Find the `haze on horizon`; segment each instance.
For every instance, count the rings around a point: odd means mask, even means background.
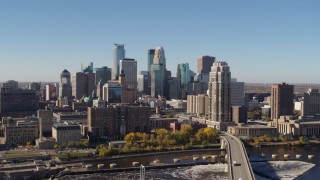
[[[82,0],[30,1],[0,1],[0,60],[1,64],[0,81],[15,80],[22,82],[42,81],[47,82],[57,82],[62,71],[67,68],[71,73],[80,71],[81,62],[93,62],[95,67],[105,66],[112,67],[112,55],[113,43],[124,43],[127,57],[137,59],[139,71],[147,69],[147,49],[163,46],[165,51],[168,69],[175,76],[178,63],[189,62],[191,70],[196,71],[198,56],[203,55],[215,56],[219,61],[225,61],[229,64],[233,78],[250,83],[319,83],[320,49],[320,2],[315,0],[301,1],[296,0],[244,1],[206,1],[196,2],[192,1],[174,2],[168,0],[151,2],[146,0],[136,1],[86,1]]]

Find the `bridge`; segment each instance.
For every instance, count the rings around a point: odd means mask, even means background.
[[[236,180],[255,180],[255,177],[248,157],[245,148],[243,144],[238,138],[227,133],[222,133],[220,137],[221,139],[221,148],[223,148],[227,150],[227,157],[228,165],[229,179]]]

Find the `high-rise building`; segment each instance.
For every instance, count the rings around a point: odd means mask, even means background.
[[[81,65],[81,72],[84,73],[93,73],[93,62],[87,63],[82,62]]]
[[[237,79],[233,78],[232,77],[230,86],[231,94],[231,105],[234,106],[244,106],[244,82],[237,82]]]
[[[243,123],[247,123],[247,108],[244,106],[232,106],[232,121],[236,123],[236,124]]]
[[[35,82],[30,83],[28,85],[28,89],[30,90],[34,90],[38,92],[40,92],[41,87],[41,83]]]
[[[217,129],[225,131],[226,130],[228,125],[232,124],[231,117],[230,93],[230,88],[231,74],[230,69],[227,63],[225,62],[214,62],[213,66],[211,68],[209,84],[209,94],[208,94],[210,98],[210,120],[212,124],[210,125]]]
[[[155,49],[149,49],[148,52],[148,72],[150,72],[151,66],[153,63],[154,56],[155,52]]]
[[[293,111],[294,107],[293,108],[294,102],[293,104],[294,91],[294,87],[293,85],[289,85],[285,83],[281,83],[283,84],[273,84],[271,87],[271,118],[272,120],[276,120],[280,118],[280,116],[293,115]]]
[[[45,97],[46,101],[48,101],[53,100],[56,96],[56,90],[55,85],[51,83],[52,84],[48,84],[45,86],[46,94],[45,92],[46,96],[45,94],[46,99]]]
[[[155,50],[153,62],[153,64],[160,64],[164,65],[164,66],[166,70],[166,62],[165,53],[163,47],[157,47]]]
[[[87,117],[88,115],[88,123],[87,121],[89,136],[93,138],[99,137],[103,137],[107,136],[112,137],[116,134],[119,134],[119,129],[118,132],[116,126],[115,117],[116,113],[115,108],[111,107],[99,108],[95,107],[93,108],[89,107]]]
[[[308,91],[304,93],[303,108],[301,115],[304,116],[313,116],[317,114],[320,114],[320,94],[318,89],[309,89]]]
[[[70,72],[65,69],[61,74],[60,76],[59,91],[59,97],[62,98],[67,97],[68,99],[72,99],[72,92],[71,77]]]
[[[111,82],[111,81],[107,83],[103,86],[103,98],[101,98],[109,103],[121,103],[122,95],[122,87],[120,83],[116,82]]]
[[[177,77],[180,81],[181,88],[182,87],[187,87],[188,83],[191,81],[191,77],[190,72],[189,65],[188,63],[184,63],[182,64],[178,64],[177,73]]]
[[[119,67],[119,64],[120,60],[125,58],[125,53],[124,44],[115,44],[117,43],[114,44],[115,46],[113,50],[113,60],[112,75],[112,79],[114,80],[118,79],[119,75],[119,74],[121,70]]]
[[[188,95],[187,98],[187,113],[193,113],[198,115],[196,116],[205,116],[209,114],[209,106],[210,100],[208,96],[204,94],[200,94],[198,95]]]
[[[215,57],[205,56],[200,56],[198,59],[198,69],[197,73],[202,74],[206,74],[210,73],[211,69],[210,69],[213,64],[215,60]]]
[[[104,84],[110,80],[111,80],[111,75],[112,69],[107,67],[108,66],[104,66],[100,68],[94,68],[95,78],[95,84],[97,84],[101,81],[102,84]]]
[[[168,78],[167,84],[167,88],[166,88],[168,92],[167,97],[165,98],[170,99],[180,99],[180,95],[179,90],[180,92],[180,81],[176,78],[170,78],[169,80]]]
[[[3,92],[0,93],[0,113],[3,115],[16,117],[34,114],[38,110],[39,106],[39,97],[36,91],[32,90],[27,90],[18,89],[14,90],[7,90]]]
[[[154,56],[153,63],[150,68],[150,91],[151,96],[155,97],[159,95],[164,95],[164,90],[166,82],[166,67],[166,62],[165,53],[163,47],[157,47],[155,50]]]
[[[120,60],[120,71],[123,71],[126,77],[127,88],[128,87],[130,89],[137,89],[137,61],[133,59],[130,59],[127,58]]]
[[[165,76],[164,66],[161,64],[152,64],[151,66],[150,75],[151,79],[150,80],[150,92],[152,97],[156,97],[159,95],[163,96],[164,94]]]
[[[85,73],[79,72],[72,76],[72,94],[76,99],[80,99],[84,96],[91,96],[96,87],[95,82],[95,74],[93,73]]]
[[[10,80],[6,81],[8,82],[3,83],[1,88],[1,92],[6,92],[8,90],[14,90],[18,89],[18,81]]]

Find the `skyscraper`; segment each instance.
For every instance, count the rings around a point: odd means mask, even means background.
[[[61,74],[60,76],[59,91],[59,97],[62,98],[67,97],[69,99],[73,98],[72,97],[72,92],[71,79],[70,72],[65,69]]]
[[[210,119],[213,127],[220,130],[226,130],[228,125],[232,124],[231,117],[230,94],[230,88],[231,74],[230,69],[227,63],[225,62],[215,62],[211,68],[209,84],[209,95],[208,93],[210,100]]]
[[[320,114],[320,96],[319,89],[308,89],[308,91],[304,93],[303,108],[301,115],[304,116],[313,116],[317,114]]]
[[[188,63],[181,63],[183,64],[178,64],[177,74],[177,78],[181,81],[180,82],[181,87],[187,87],[188,84],[191,80],[189,65]]]
[[[273,84],[271,87],[271,120],[275,120],[279,119],[280,116],[289,115],[293,115],[293,109],[294,109],[293,105],[294,87],[293,85],[289,85],[285,83],[281,83],[283,84]]]
[[[132,89],[137,89],[137,61],[134,59],[130,59],[126,58],[121,60],[120,61],[120,71],[123,71],[126,77],[127,88]]]
[[[150,72],[151,65],[153,64],[154,55],[155,53],[155,49],[149,49],[148,52],[148,72]]]
[[[81,72],[86,73],[93,73],[93,62],[89,62],[91,63],[81,63]]]
[[[119,68],[119,64],[120,60],[125,58],[125,53],[124,44],[115,44],[117,43],[114,44],[115,46],[113,50],[113,61],[112,74],[112,78],[113,80],[118,79],[120,71],[122,71]]]
[[[237,82],[237,80],[236,78],[232,78],[231,80],[230,89],[231,87],[230,91],[231,101],[231,105],[234,106],[244,106],[244,82]]]
[[[165,82],[166,78],[166,60],[164,51],[163,47],[157,47],[155,50],[154,56],[153,63],[150,68],[150,72],[151,96],[155,97],[159,95],[164,95]]]
[[[215,60],[215,57],[207,56],[201,56],[199,57],[198,58],[198,73],[201,74],[205,74],[210,73],[210,69],[213,64]]]
[[[95,74],[93,73],[85,73],[79,72],[72,76],[72,94],[76,99],[80,99],[84,96],[90,96],[95,89],[96,88],[95,81]]]
[[[108,66],[104,66],[100,68],[94,68],[94,71],[93,71],[95,74],[95,84],[98,84],[100,81],[101,79],[101,83],[104,84],[109,80],[111,80],[111,70],[112,72],[111,68],[106,67]]]

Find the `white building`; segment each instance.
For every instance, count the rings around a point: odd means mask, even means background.
[[[229,125],[233,124],[231,120],[231,103],[230,94],[231,74],[230,69],[227,63],[225,62],[214,62],[213,66],[211,68],[209,83],[209,89],[210,107],[209,112],[210,110],[210,121],[212,121],[211,125],[212,124],[214,128],[225,131]]]

